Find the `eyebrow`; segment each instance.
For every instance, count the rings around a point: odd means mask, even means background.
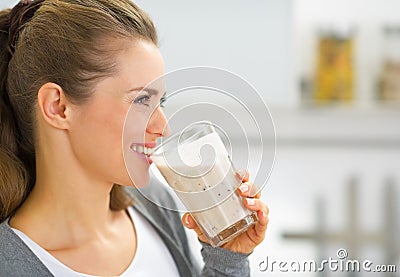
[[[142,90],[147,92],[151,95],[158,95],[159,93],[159,91],[155,89],[144,87],[136,87],[138,88],[134,88],[127,91],[129,92],[138,91],[142,91]],[[164,97],[166,94],[166,92],[164,92],[163,95]]]

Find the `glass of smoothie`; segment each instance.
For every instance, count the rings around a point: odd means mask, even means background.
[[[236,174],[236,170],[220,136],[217,132],[218,128],[208,121],[201,121],[189,125],[181,131],[166,139],[155,149],[151,157],[154,163],[168,184],[174,191],[185,207],[191,214],[213,247],[218,247],[246,230],[257,221],[257,214],[249,210],[244,206],[242,198],[237,191],[238,186],[243,182]]]

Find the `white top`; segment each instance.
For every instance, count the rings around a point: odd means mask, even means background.
[[[135,226],[137,238],[137,248],[136,253],[131,263],[125,271],[120,276],[124,277],[135,276],[179,276],[179,273],[175,263],[168,249],[156,231],[147,220],[142,217],[136,210],[129,206],[128,212]],[[92,277],[93,275],[84,274],[71,269],[62,263],[22,232],[16,229],[11,228],[24,242],[42,262],[54,276],[71,277]]]

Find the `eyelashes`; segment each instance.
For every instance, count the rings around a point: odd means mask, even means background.
[[[160,100],[160,107],[163,108],[165,107],[166,97],[164,96],[162,96]]]
[[[149,106],[150,100],[151,100],[151,96],[149,95],[143,95],[138,97],[137,96],[134,100],[134,103],[140,104],[144,105]]]
[[[134,99],[134,103],[147,106],[148,107],[150,106],[151,102],[152,95],[145,94],[147,95],[142,95],[137,97]],[[159,105],[160,105],[160,107],[164,108],[165,106],[166,99],[165,95],[161,97]]]

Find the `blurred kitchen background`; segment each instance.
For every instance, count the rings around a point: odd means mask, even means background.
[[[400,0],[270,0],[246,1],[242,0],[164,1],[137,0],[137,3],[151,15],[159,31],[160,49],[165,59],[167,72],[184,67],[203,65],[223,68],[240,75],[255,87],[269,107],[275,124],[277,141],[277,151],[275,165],[267,185],[263,190],[262,198],[270,207],[270,222],[267,238],[250,257],[253,276],[400,276],[400,32]],[[317,263],[328,258],[338,259],[337,252],[341,248],[346,249],[350,260],[370,260],[375,265],[396,265],[398,273],[331,272],[327,269],[323,272],[290,272],[280,272],[278,262],[300,262],[314,259]],[[194,251],[199,258],[197,239],[191,235]],[[17,1],[1,0],[0,9]],[[270,267],[264,272],[258,267],[265,269],[267,256]],[[272,261],[276,261],[273,272],[271,268]],[[244,147],[239,142],[235,147]]]
[[[167,71],[189,66],[204,65],[226,69],[240,75],[255,87],[269,106],[275,124],[277,140],[276,164],[261,197],[270,205],[270,221],[267,239],[254,252],[250,258],[253,276],[400,276],[400,153],[400,0],[257,0],[149,1],[139,0],[138,4],[150,13],[159,31],[161,51],[164,55]],[[337,251],[341,248],[348,250],[348,259],[369,260],[375,265],[396,264],[398,273],[332,272],[280,272],[277,265],[281,260],[286,262],[314,260],[319,262],[330,257],[338,260]],[[263,272],[258,267],[268,256],[269,268]],[[270,272],[272,261],[276,261],[274,271]],[[244,147],[239,142],[235,147]],[[198,245],[194,238],[194,249]]]

